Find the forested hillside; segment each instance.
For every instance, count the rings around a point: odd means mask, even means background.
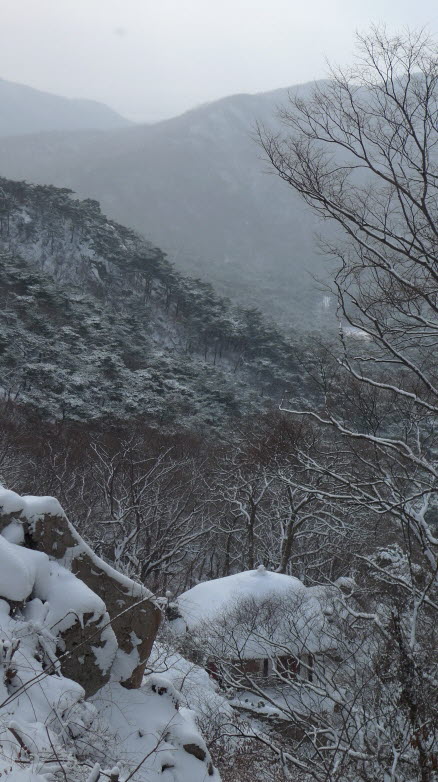
[[[3,395],[32,405],[48,417],[89,419],[113,416],[127,419],[145,415],[149,422],[194,427],[206,424],[224,428],[231,420],[279,403],[285,392],[299,396],[306,384],[301,365],[305,357],[304,345],[288,340],[255,310],[238,308],[216,295],[209,285],[181,275],[166,259],[163,253],[130,230],[104,218],[97,202],[76,200],[65,190],[0,180],[1,316],[1,357]]]
[[[138,231],[167,252],[177,269],[213,283],[218,291],[242,306],[255,306],[290,330],[328,326],[324,308],[330,305],[312,277],[326,279],[331,269],[327,256],[319,251],[315,233],[320,232],[321,226],[309,209],[277,178],[267,174],[267,164],[254,136],[257,121],[278,129],[277,107],[288,101],[288,91],[284,89],[257,95],[237,95],[202,106],[173,119],[110,133],[52,133],[29,137],[4,139],[0,143],[0,171],[4,176],[72,188],[79,196],[97,198],[109,216]],[[310,93],[311,85],[291,88],[291,93],[305,96]]]

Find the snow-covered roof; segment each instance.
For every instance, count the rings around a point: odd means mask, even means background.
[[[203,637],[210,651],[229,658],[241,657],[251,659],[292,654],[297,655],[304,652],[318,653],[335,647],[324,605],[329,596],[325,587],[306,587],[298,578],[266,570],[263,566],[256,569],[201,583],[179,596],[177,602],[181,619],[176,619],[172,624],[176,632],[188,630]]]
[[[252,599],[260,602],[272,597],[284,597],[292,592],[301,593],[305,588],[302,582],[295,577],[266,570],[262,565],[259,568],[204,582],[198,584],[178,597],[178,606],[188,628],[193,629],[201,622],[214,620],[218,615],[222,615],[234,609],[237,602],[247,599]]]

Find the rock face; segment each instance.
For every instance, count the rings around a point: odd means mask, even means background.
[[[108,653],[104,653],[105,645],[105,640],[100,631],[106,629],[105,617],[99,617],[97,624],[92,613],[84,616],[82,622],[77,621],[68,628],[60,633],[66,655],[61,657],[61,664],[63,675],[79,683],[84,689],[87,697],[96,693],[110,678],[111,664],[105,669],[99,664],[96,649],[101,650],[108,658]],[[109,660],[114,660],[116,649],[116,644],[112,644],[109,652]]]
[[[59,627],[54,629],[60,636],[66,651],[62,659],[63,672],[83,686],[87,695],[91,695],[110,680],[118,681],[128,688],[137,688],[141,686],[145,666],[160,623],[160,611],[151,594],[146,588],[119,573],[94,554],[67,519],[59,503],[52,498],[21,497],[13,492],[0,489],[0,531],[6,532],[13,525],[21,524],[23,545],[35,552],[43,552],[53,564],[51,575],[61,577],[61,581],[55,582],[64,587],[63,604],[65,615],[59,618]],[[72,576],[70,582],[61,576],[66,573]],[[87,591],[77,588],[79,584],[86,585]],[[34,593],[43,600],[47,595]],[[90,600],[90,595],[94,595],[95,601]]]
[[[108,566],[96,557],[92,559],[84,552],[82,552],[72,560],[72,571],[88,585],[105,601],[111,620],[111,625],[115,633],[119,647],[113,667],[113,676],[127,688],[137,688],[141,686],[146,663],[148,659],[160,624],[161,614],[159,609],[144,590],[132,590],[128,580],[122,581],[112,575]]]

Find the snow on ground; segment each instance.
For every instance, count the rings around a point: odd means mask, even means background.
[[[323,696],[315,689],[304,686],[288,686],[283,683],[280,687],[267,686],[263,687],[263,695],[258,695],[245,690],[236,691],[230,702],[230,706],[239,710],[244,710],[254,715],[259,715],[265,717],[272,717],[288,721],[291,713],[308,717],[325,712],[332,713],[334,708],[334,700]]]
[[[119,767],[130,769],[139,768],[135,778],[144,782],[160,779],[164,782],[218,782],[219,778],[211,763],[209,753],[196,725],[195,715],[188,709],[179,707],[180,694],[173,686],[170,680],[155,674],[150,674],[141,689],[129,690],[116,683],[107,684],[92,699],[102,723],[102,730],[112,737],[113,755],[108,760]]]
[[[82,780],[84,767],[88,774],[96,760],[105,768],[118,765],[122,780],[138,767],[134,780],[140,782],[204,782],[208,779],[218,782],[219,776],[212,766],[208,751],[196,725],[196,715],[186,707],[180,707],[181,696],[169,679],[153,674],[147,677],[144,686],[137,690],[124,689],[119,683],[107,684],[87,703],[81,686],[62,676],[59,666],[56,673],[47,676],[44,669],[51,657],[55,660],[53,637],[33,619],[11,618],[7,601],[0,601],[0,635],[2,639],[3,678],[7,681],[0,684],[0,774],[6,774],[16,782],[47,782],[46,773],[57,766],[57,757],[69,770],[69,778]],[[81,767],[76,760],[79,750],[86,765]]]
[[[0,670],[2,674],[0,684],[0,773],[28,782],[40,773],[45,773],[48,759],[56,763],[56,756],[65,757],[65,745],[63,734],[69,731],[70,711],[75,710],[75,722],[88,710],[84,702],[84,691],[77,683],[61,675],[59,663],[52,667],[52,676],[45,672],[55,659],[56,642],[52,634],[38,622],[25,617],[24,613],[17,611],[15,616],[11,616],[12,611],[8,602],[0,599]]]
[[[62,675],[62,654],[65,644],[59,636],[78,622],[82,626],[90,620],[103,629],[98,639],[104,644],[95,649],[98,664],[109,667],[117,650],[117,644],[103,600],[65,567],[68,557],[61,562],[45,554],[25,547],[22,520],[33,521],[45,514],[64,515],[61,506],[52,498],[21,497],[0,487],[0,504],[3,522],[7,522],[0,537],[0,777],[6,776],[9,782],[53,782],[55,773],[73,782],[85,782],[97,761],[103,769],[119,768],[121,782],[132,775],[133,782],[193,782],[220,781],[197,725],[197,715],[190,709],[187,696],[181,695],[170,680],[151,672],[140,689],[127,689],[114,681],[102,688],[88,701],[80,684]],[[108,566],[111,576],[116,576],[123,591],[134,589],[131,581]],[[138,596],[151,594],[136,584]]]
[[[155,642],[148,664],[152,670],[164,675],[170,680],[175,688],[180,692],[183,704],[195,713],[202,725],[219,720],[223,725],[233,717],[233,710],[224,696],[220,691],[218,685],[209,675],[205,669],[188,660],[164,644]]]

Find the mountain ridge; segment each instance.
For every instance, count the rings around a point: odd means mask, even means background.
[[[318,220],[279,177],[266,175],[267,167],[253,138],[254,121],[275,122],[275,108],[291,90],[282,89],[259,95],[230,96],[161,122],[102,133],[59,133],[0,140],[0,171],[10,177],[71,188],[81,196],[98,199],[109,216],[141,233],[163,249],[182,271],[212,282],[220,293],[248,306],[256,306],[287,327],[307,329],[318,319],[322,297],[313,283],[312,276],[324,276],[326,264],[313,237],[319,226]],[[306,94],[310,84],[295,88]]]
[[[106,130],[129,127],[132,123],[102,102],[88,99],[69,98],[15,82],[0,78],[0,103],[2,110],[0,117],[0,136],[27,136],[28,134],[48,132],[55,130],[61,131],[95,129]]]
[[[292,388],[297,396],[305,386],[300,365],[305,351],[298,340],[290,341],[255,310],[238,308],[216,294],[207,283],[180,275],[161,251],[130,230],[104,217],[96,200],[74,200],[69,190],[0,179],[0,363],[3,397],[36,407],[43,417],[83,420],[104,418],[123,419],[142,417],[159,424],[194,429],[207,426],[221,427],[242,416],[278,405],[284,393]]]

